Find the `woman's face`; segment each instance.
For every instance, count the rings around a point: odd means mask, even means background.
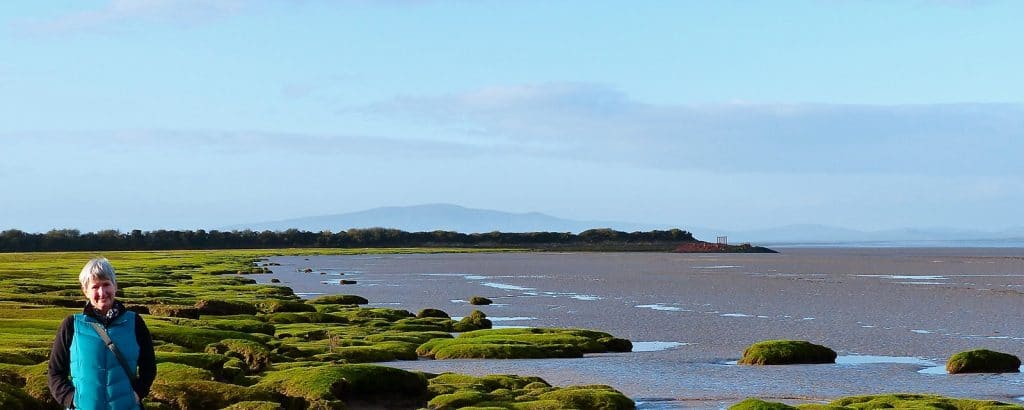
[[[112,281],[93,278],[86,285],[83,290],[87,299],[98,312],[102,313],[106,313],[109,309],[113,307],[116,290],[116,286]]]

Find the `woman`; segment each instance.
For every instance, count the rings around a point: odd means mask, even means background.
[[[117,287],[115,271],[106,258],[94,258],[85,264],[78,278],[87,301],[83,312],[67,317],[61,324],[52,347],[48,369],[48,383],[51,393],[58,403],[66,408],[83,409],[139,409],[141,400],[148,394],[156,374],[155,356],[151,336],[141,316],[125,308],[115,297]],[[105,339],[113,342],[114,348],[109,348]]]

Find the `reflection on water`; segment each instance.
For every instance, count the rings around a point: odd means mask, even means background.
[[[673,306],[667,306],[663,304],[657,303],[659,304],[653,304],[637,305],[634,307],[641,308],[645,308],[660,311],[690,311],[692,310],[684,309],[679,307]]]
[[[482,284],[482,285],[499,289],[505,290],[509,290],[528,291],[534,290],[533,288],[523,287],[514,285],[492,282],[487,282]]]
[[[633,352],[653,352],[666,350],[681,346],[690,345],[690,343],[676,342],[670,342],[652,341],[648,342],[636,341],[632,342]]]
[[[836,357],[836,364],[852,365],[867,364],[897,363],[902,364],[913,364],[923,366],[937,366],[934,362],[928,360],[915,357],[883,356],[875,355],[844,355]]]
[[[925,374],[940,375],[944,375],[948,374],[944,365],[940,366],[929,367],[918,371],[918,373]],[[1024,364],[1019,369],[1019,373],[1024,373]],[[1015,373],[1003,373],[1012,375]]]
[[[943,280],[948,279],[944,276],[936,275],[856,275],[862,277],[871,277],[888,279],[899,280]]]

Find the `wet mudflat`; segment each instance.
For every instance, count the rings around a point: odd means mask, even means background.
[[[956,352],[980,347],[1024,356],[1024,257],[1024,249],[943,248],[939,249],[852,249],[783,249],[781,254],[556,253],[525,253],[277,257],[273,275],[259,275],[260,282],[277,278],[300,294],[347,293],[365,296],[373,305],[406,309],[439,308],[454,316],[465,316],[480,308],[499,326],[583,327],[606,331],[636,342],[634,353],[591,355],[582,359],[530,360],[427,360],[387,363],[391,366],[435,372],[454,371],[472,374],[514,373],[540,376],[554,384],[610,384],[636,399],[641,408],[719,408],[751,396],[791,401],[815,401],[856,394],[916,392],[1019,402],[1024,393],[1024,374],[948,375],[934,369]],[[757,367],[730,365],[750,343],[775,338],[802,339],[831,347],[841,356],[838,364]],[[470,306],[466,301],[477,294],[495,300],[491,306]],[[357,283],[342,285],[342,278]]]

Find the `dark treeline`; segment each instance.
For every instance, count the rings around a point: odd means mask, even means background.
[[[467,234],[449,231],[407,232],[395,229],[370,228],[366,229],[351,229],[341,232],[311,232],[292,229],[281,231],[228,231],[206,230],[186,231],[164,230],[147,231],[135,230],[124,233],[114,230],[83,233],[74,229],[62,229],[41,233],[28,233],[18,230],[0,231],[0,252],[152,250],[302,248],[418,247],[511,247],[534,248],[582,248],[608,246],[631,246],[668,245],[694,241],[692,233],[677,229],[627,233],[610,229],[591,229],[578,234],[549,232],[511,233],[496,232]]]

